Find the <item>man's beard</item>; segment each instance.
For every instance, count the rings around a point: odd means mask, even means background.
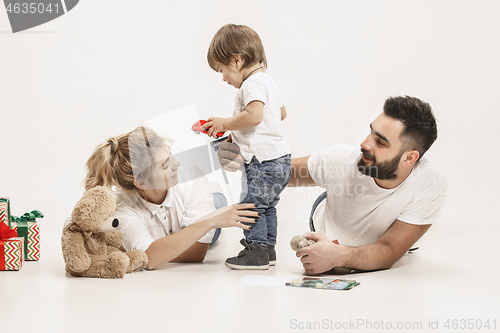
[[[393,180],[397,178],[397,171],[401,157],[404,152],[405,151],[401,151],[396,157],[389,161],[383,162],[377,165],[375,157],[368,154],[368,153],[365,149],[361,148],[361,151],[364,156],[372,160],[372,166],[366,166],[366,162],[361,158],[357,165],[360,172],[365,175],[382,180]]]

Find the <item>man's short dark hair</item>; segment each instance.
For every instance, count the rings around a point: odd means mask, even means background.
[[[387,97],[383,107],[383,110],[386,115],[392,118],[400,121],[405,125],[400,137],[403,143],[403,148],[405,151],[410,150],[417,150],[419,153],[419,160],[431,146],[437,138],[437,124],[430,105],[427,103],[417,98],[408,96]]]

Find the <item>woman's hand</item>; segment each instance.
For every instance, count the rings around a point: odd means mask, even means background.
[[[255,218],[259,216],[259,212],[247,210],[256,208],[254,204],[234,204],[234,205],[223,207],[205,216],[200,220],[175,233],[156,240],[152,243],[146,251],[149,260],[148,269],[153,269],[158,266],[175,259],[183,261],[189,260],[185,256],[181,256],[184,252],[191,248],[202,236],[212,229],[219,228],[236,227],[247,230],[251,227],[242,223],[255,223]],[[197,245],[192,249],[195,253],[196,261],[204,259],[205,252],[200,253],[201,246]],[[192,256],[186,254],[190,261],[194,260]]]
[[[259,213],[256,211],[247,210],[250,209],[255,209],[255,204],[248,203],[246,204],[235,204],[218,209],[205,217],[204,219],[211,224],[212,228],[217,228],[236,227],[247,230],[251,230],[251,226],[241,223],[256,223],[255,219],[259,217]]]

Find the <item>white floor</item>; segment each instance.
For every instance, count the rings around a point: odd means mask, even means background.
[[[291,237],[307,231],[307,218],[314,196],[299,196],[291,189],[287,189],[279,206],[279,222],[278,265],[266,271],[233,271],[223,266],[224,258],[237,254],[241,247],[238,242],[241,237],[241,230],[225,229],[218,243],[211,251],[203,264],[168,264],[157,270],[130,274],[119,280],[74,278],[65,273],[63,260],[60,252],[59,233],[63,221],[42,221],[42,259],[38,262],[27,262],[20,272],[0,272],[0,332],[169,332],[273,332],[306,331],[383,331],[393,330],[421,332],[432,331],[460,332],[460,325],[489,324],[490,328],[470,331],[500,331],[499,307],[500,303],[497,235],[500,230],[498,225],[486,227],[488,221],[481,221],[483,226],[474,228],[445,221],[431,228],[419,244],[421,248],[416,253],[405,256],[390,270],[343,276],[361,281],[360,285],[349,291],[332,291],[285,287],[284,282],[303,275],[302,266],[288,244]],[[449,329],[445,326],[448,319]]]

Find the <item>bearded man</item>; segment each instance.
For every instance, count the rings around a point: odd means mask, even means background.
[[[368,271],[389,268],[406,253],[437,219],[446,195],[447,183],[442,171],[428,159],[423,156],[437,138],[437,126],[430,105],[414,97],[400,96],[387,98],[382,111],[370,125],[370,133],[360,145],[337,145],[322,149],[307,157],[292,159],[292,175],[289,186],[320,186],[326,190],[314,203],[309,222],[312,231],[320,231],[325,235],[311,234],[308,238],[318,242],[297,252],[307,274],[317,274],[339,267]]]
[[[316,241],[314,245],[296,251],[307,274],[319,274],[339,267],[365,271],[389,268],[406,253],[437,219],[446,196],[447,182],[442,171],[428,159],[423,156],[437,138],[437,124],[430,105],[415,97],[400,96],[387,98],[382,111],[370,125],[370,133],[360,145],[337,145],[322,149],[307,157],[292,159],[292,174],[288,186],[320,186],[326,190],[314,203],[309,222],[312,231],[320,231],[324,234],[314,233],[307,237]],[[243,160],[239,152],[239,147],[230,141],[221,143],[218,154],[221,165],[228,171],[235,171],[242,167]]]

